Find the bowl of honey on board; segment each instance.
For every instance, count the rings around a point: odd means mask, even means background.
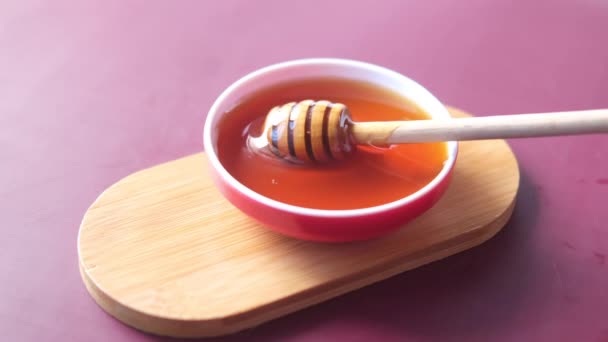
[[[216,99],[207,116],[204,131],[204,145],[214,183],[225,198],[240,210],[266,227],[282,234],[301,239],[328,242],[341,242],[370,239],[401,229],[407,229],[407,223],[430,209],[442,196],[449,184],[458,151],[458,143],[453,141],[382,146],[360,145],[348,158],[323,165],[295,164],[254,151],[248,143],[248,138],[258,133],[269,110],[278,105],[310,99],[321,99],[346,105],[353,120],[358,122],[390,120],[442,120],[451,119],[448,110],[424,87],[403,75],[383,67],[359,61],[321,58],[297,60],[271,65],[248,74],[231,85]]]

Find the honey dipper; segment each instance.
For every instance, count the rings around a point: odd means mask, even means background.
[[[587,134],[608,132],[608,109],[564,112],[506,115],[469,118],[373,122],[353,122],[348,109],[344,104],[325,101],[306,100],[298,102],[292,102],[272,108],[266,116],[262,135],[258,139],[256,146],[265,146],[275,155],[282,159],[297,162],[312,163],[324,163],[334,160],[342,160],[354,151],[357,144],[364,144],[378,146],[385,146],[393,144],[513,138]]]

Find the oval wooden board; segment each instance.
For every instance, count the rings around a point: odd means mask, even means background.
[[[504,140],[462,142],[452,183],[446,194],[434,208],[397,233],[375,240],[345,244],[323,244],[296,240],[273,233],[251,220],[223,199],[210,180],[204,154],[197,154],[134,173],[104,191],[85,214],[79,232],[78,249],[81,274],[87,289],[97,303],[114,317],[131,326],[150,333],[179,337],[197,337],[223,335],[251,327],[478,245],[493,236],[505,225],[512,213],[519,184],[519,173],[516,159]],[[452,108],[454,116],[467,115]]]

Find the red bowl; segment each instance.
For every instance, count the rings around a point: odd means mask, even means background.
[[[381,205],[361,209],[343,210],[329,210],[305,208],[284,203],[271,199],[245,186],[232,176],[222,165],[217,155],[218,130],[216,126],[221,118],[241,99],[256,92],[260,89],[297,79],[328,77],[338,77],[361,81],[366,81],[394,91],[416,104],[434,119],[451,119],[449,112],[431,93],[418,83],[394,71],[375,65],[362,62],[342,59],[304,59],[271,65],[248,74],[231,85],[219,96],[210,109],[205,123],[204,134],[204,146],[209,162],[214,183],[223,195],[237,208],[270,229],[292,237],[307,240],[330,242],[343,242],[375,238],[401,228],[405,229],[408,222],[427,211],[441,198],[449,184],[458,152],[458,143],[454,141],[448,142],[448,158],[439,174],[430,182],[418,191],[401,199]]]

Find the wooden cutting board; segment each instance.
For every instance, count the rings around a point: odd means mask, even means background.
[[[396,233],[375,240],[343,244],[326,244],[301,241],[279,235],[254,222],[227,202],[214,187],[208,174],[205,155],[200,153],[134,173],[105,190],[86,212],[80,228],[78,246],[81,275],[90,294],[103,309],[124,323],[150,333],[180,337],[196,337],[222,335],[240,331],[331,298],[478,245],[496,234],[507,222],[512,212],[519,183],[517,160],[504,140],[462,142],[452,183],[446,194],[434,208]],[[454,116],[465,116],[461,111],[450,109]]]

